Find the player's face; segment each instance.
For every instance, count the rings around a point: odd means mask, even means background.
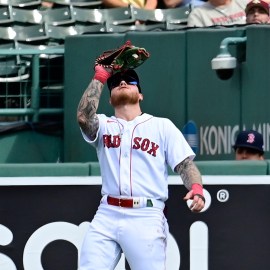
[[[117,73],[119,74],[114,75],[112,80],[110,80],[109,89],[111,90],[119,86],[122,81],[124,81],[129,85],[138,85],[138,83],[137,79],[133,77],[128,74],[123,74]]]
[[[114,86],[111,90],[111,94],[110,103],[111,103],[113,107],[130,104],[135,104],[139,103],[140,100],[142,100],[142,96],[139,92],[136,81],[126,82],[125,80],[121,80],[118,85],[114,85]]]
[[[247,23],[255,23],[260,24],[269,23],[269,16],[266,11],[262,8],[258,7],[254,7],[248,12],[247,17],[246,19]]]
[[[238,148],[236,149],[235,158],[237,160],[262,160],[264,159],[262,155],[256,151],[251,149],[245,148]]]

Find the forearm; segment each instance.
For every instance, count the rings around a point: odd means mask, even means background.
[[[96,134],[98,130],[99,123],[98,118],[96,113],[98,108],[99,102],[103,87],[103,83],[96,79],[93,79],[85,91],[79,103],[77,110],[77,120],[80,126],[83,131],[89,138],[93,140],[96,136]]]
[[[191,190],[193,184],[198,184],[202,186],[202,178],[200,173],[197,167],[193,161],[188,158],[187,158],[176,166],[175,168],[175,172],[176,172],[180,175],[183,182],[183,183],[188,190]]]

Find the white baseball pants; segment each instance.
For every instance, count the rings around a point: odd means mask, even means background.
[[[79,262],[79,270],[113,270],[119,261],[122,253],[123,252],[132,270],[166,270],[166,249],[168,232],[169,232],[167,220],[162,209],[154,207],[131,208],[127,208],[109,205],[105,203],[101,203],[95,216],[90,225],[82,246]]]

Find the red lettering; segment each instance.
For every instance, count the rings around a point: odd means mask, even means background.
[[[140,142],[142,138],[140,137],[135,137],[134,140],[133,149],[139,149],[140,147]]]
[[[104,147],[110,148],[111,146],[111,135],[103,135],[103,141]]]
[[[159,145],[155,144],[157,143],[152,142],[148,139],[146,138],[142,140],[142,138],[140,137],[135,137],[133,140],[134,144],[133,144],[132,148],[138,150],[136,149],[140,149],[145,152],[146,150],[147,152],[147,153],[155,157],[156,157],[157,151],[159,149]],[[148,148],[152,147],[151,148],[151,149]]]
[[[213,18],[210,20],[212,20],[213,24],[218,25],[223,24],[221,23],[225,24],[229,24],[235,21],[236,21],[242,17],[245,17],[245,13],[242,11],[240,11],[234,14],[228,15],[230,16],[225,16]]]
[[[150,143],[150,140],[148,139],[144,139],[141,144],[141,149],[142,151],[146,151],[149,147]]]
[[[148,151],[146,152],[149,154],[155,157],[156,157],[156,153],[158,148],[159,148],[159,145],[158,145],[153,142],[151,142],[151,146],[152,148]]]
[[[111,148],[116,148],[120,146],[121,140],[121,139],[119,135],[115,135],[114,134],[113,139],[111,135],[103,135],[103,141],[104,147],[110,148],[113,147]]]
[[[113,135],[113,140],[112,144],[114,148],[116,148],[120,146],[121,140],[120,136],[119,135],[115,135],[114,137]]]

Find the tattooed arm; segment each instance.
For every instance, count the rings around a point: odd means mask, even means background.
[[[190,206],[189,207],[191,211],[196,212],[200,212],[203,208],[205,204],[205,199],[203,195],[202,180],[201,174],[200,173],[194,162],[188,158],[184,160],[175,167],[175,172],[177,172],[181,177],[185,186],[189,191],[184,198],[184,200],[188,200],[191,199],[193,200]]]
[[[96,114],[99,102],[103,87],[107,80],[113,73],[108,69],[108,70],[100,66],[96,65],[95,68],[95,74],[93,79],[85,91],[81,99],[77,109],[77,120],[82,130],[91,140],[95,140],[99,126],[99,122],[97,114]]]
[[[193,184],[198,184],[202,185],[202,180],[201,175],[198,169],[193,161],[188,158],[185,159],[185,160],[178,164],[175,168],[175,172],[177,172],[181,177],[185,186],[188,190],[191,190]]]
[[[92,140],[94,140],[99,126],[99,121],[96,112],[98,107],[101,94],[102,93],[103,85],[99,80],[93,79],[85,91],[79,103],[77,110],[77,120],[83,132]]]

